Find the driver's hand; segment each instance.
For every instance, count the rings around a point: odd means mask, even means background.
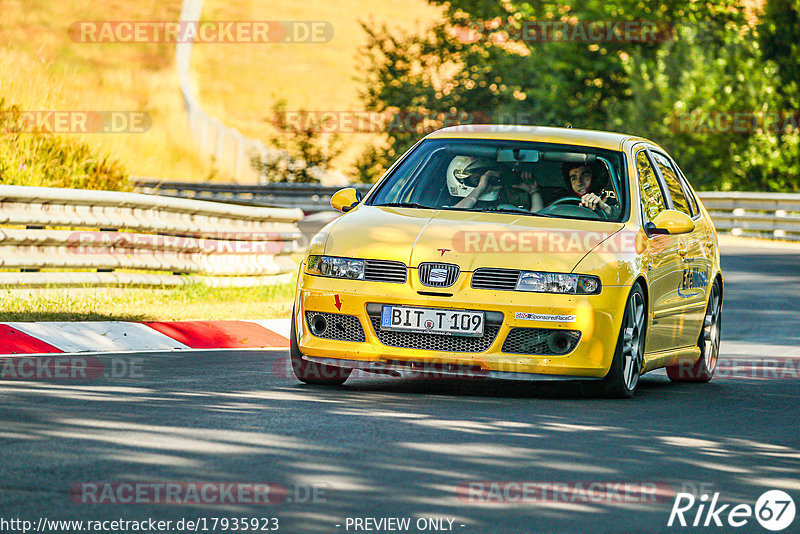
[[[593,210],[600,209],[607,215],[611,212],[610,206],[603,201],[597,194],[593,193],[587,193],[581,197],[580,205],[588,208]]]

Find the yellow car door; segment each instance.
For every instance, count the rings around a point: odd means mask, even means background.
[[[709,276],[713,263],[713,231],[701,214],[695,198],[673,160],[663,153],[653,150],[651,153],[668,192],[668,206],[689,215],[695,223],[695,230],[682,236],[683,240],[681,247],[682,263],[682,279],[677,295],[681,302],[683,310],[678,337],[678,346],[692,346],[697,343],[705,312],[705,306],[708,296]]]
[[[680,252],[683,240],[681,235],[648,234],[642,258],[645,276],[647,276],[650,305],[652,316],[646,339],[645,352],[649,353],[672,349],[678,341],[678,333],[680,329],[680,310],[676,308],[678,287],[682,279],[682,262]],[[652,222],[658,214],[667,209],[666,197],[647,150],[641,145],[634,149],[634,161],[636,165],[641,205],[642,223],[646,225]]]

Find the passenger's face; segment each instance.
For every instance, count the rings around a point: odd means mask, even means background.
[[[590,166],[581,166],[570,170],[569,175],[572,188],[574,192],[581,196],[587,193],[591,186],[592,180],[592,172]]]

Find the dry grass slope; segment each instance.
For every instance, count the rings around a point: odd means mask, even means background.
[[[72,22],[84,20],[175,20],[180,12],[180,0],[167,0],[146,4],[121,0],[88,3],[77,0],[3,0],[0,28],[0,97],[27,110],[144,110],[152,116],[152,127],[146,133],[73,135],[121,162],[131,174],[187,179],[202,179],[210,173],[211,161],[199,155],[189,135],[174,66],[174,46],[163,44],[89,44],[72,42],[66,31]]]
[[[77,0],[2,0],[2,20],[0,24],[0,97],[29,110],[145,110],[152,118],[152,127],[144,134],[93,134],[81,136],[87,143],[121,162],[131,174],[183,180],[232,179],[223,173],[215,174],[212,161],[199,153],[187,126],[174,65],[174,45],[161,43],[111,44],[76,43],[69,38],[67,29],[74,21],[123,20],[177,20],[182,0],[166,0],[144,3],[127,0],[88,2]],[[194,46],[193,76],[199,88],[199,98],[206,110],[247,135],[265,140],[278,133],[266,120],[275,101],[286,100],[288,109],[329,110],[359,110],[359,65],[357,50],[366,41],[358,20],[407,28],[422,27],[440,13],[423,0],[387,0],[380,2],[357,0],[292,2],[288,0],[205,0],[203,18],[207,20],[325,20],[334,25],[334,40],[321,44],[209,44]],[[344,171],[372,136],[345,136],[348,147],[339,165]]]
[[[286,110],[331,111],[364,110],[359,98],[363,68],[358,51],[367,41],[359,21],[376,26],[385,25],[410,31],[423,28],[442,16],[440,10],[431,6],[424,0],[341,0],[334,2],[319,0],[296,2],[289,0],[205,0],[203,17],[210,20],[326,21],[334,26],[334,38],[326,43],[292,43],[195,46],[192,66],[199,88],[199,97],[208,112],[221,117],[247,135],[265,140],[278,134],[270,121],[273,104],[280,100],[286,101]],[[346,174],[352,174],[351,167],[355,159],[376,136],[369,134],[345,134],[341,137],[345,151],[334,166]]]

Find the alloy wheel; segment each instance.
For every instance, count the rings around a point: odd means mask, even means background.
[[[635,291],[629,300],[626,312],[622,351],[623,355],[623,377],[627,388],[632,391],[637,385],[641,371],[642,356],[641,352],[642,342],[642,336],[644,332],[645,312],[645,304],[642,295]]]
[[[704,318],[703,333],[703,356],[705,360],[706,369],[712,374],[716,367],[719,353],[720,341],[720,330],[719,326],[720,308],[720,294],[718,284],[713,284],[711,290],[708,307]]]

